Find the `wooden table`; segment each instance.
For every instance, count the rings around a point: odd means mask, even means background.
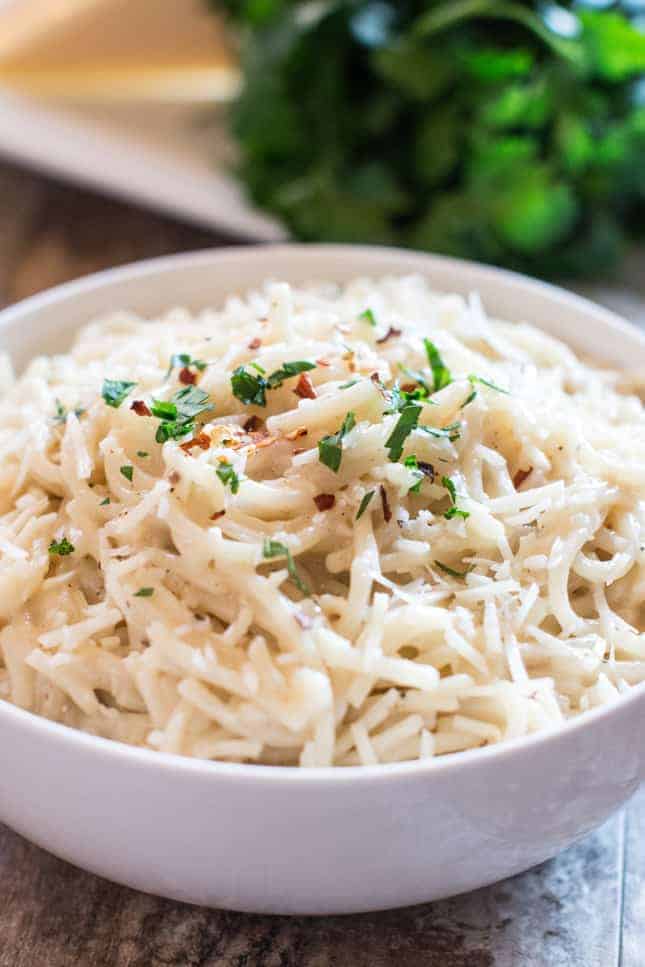
[[[0,826],[0,967],[215,967],[550,967],[643,967],[645,963],[645,788],[627,808],[587,839],[541,867],[503,883],[452,900],[385,913],[330,919],[259,917],[205,910],[146,896],[90,876],[46,854],[7,829]],[[228,240],[10,167],[0,166],[0,304],[9,303],[57,283],[108,266],[150,256],[220,244]],[[634,254],[619,285],[586,288],[592,295],[645,324],[645,254]]]

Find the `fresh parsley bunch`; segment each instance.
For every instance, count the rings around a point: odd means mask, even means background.
[[[639,3],[590,0],[557,4],[524,0],[326,0],[228,0],[223,5],[241,29],[245,86],[233,110],[233,125],[241,150],[240,173],[254,201],[277,214],[300,239],[401,244],[503,264],[541,274],[589,273],[613,265],[629,232],[642,224],[645,205],[645,36],[633,14]]]

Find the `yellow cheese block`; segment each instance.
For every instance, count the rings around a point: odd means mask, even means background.
[[[202,0],[37,0],[16,0],[6,10],[0,6],[0,83],[34,94],[79,100],[154,101],[204,102],[229,99],[238,89],[239,79],[234,52],[220,21],[207,10]]]

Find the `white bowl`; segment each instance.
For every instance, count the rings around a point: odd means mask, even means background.
[[[132,748],[77,732],[0,702],[0,819],[35,843],[81,867],[137,889],[184,901],[245,911],[296,914],[352,913],[428,901],[479,887],[524,870],[548,858],[598,825],[633,793],[645,775],[645,744],[642,740],[645,686],[638,686],[615,704],[590,712],[555,731],[428,761],[383,766],[309,770],[204,762]],[[438,257],[377,248],[330,246],[282,246],[225,250],[160,259],[92,276],[35,297],[0,314],[0,342],[21,366],[32,354],[66,348],[75,329],[92,317],[120,307],[151,315],[176,304],[196,309],[273,277],[298,282],[314,279],[346,280],[357,275],[423,273],[437,288],[465,293],[478,289],[488,310],[504,318],[528,320],[582,350],[615,365],[645,365],[645,336],[609,312],[561,290],[499,270]]]

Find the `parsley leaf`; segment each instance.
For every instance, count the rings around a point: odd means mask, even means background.
[[[452,382],[452,377],[450,371],[445,364],[436,346],[431,340],[424,338],[423,342],[430,367],[432,371],[434,384],[433,387],[434,392],[437,392]]]
[[[246,405],[251,405],[266,406],[266,394],[267,382],[262,375],[256,376],[246,371],[244,366],[239,366],[233,373],[231,377],[231,384],[233,395]]]
[[[377,323],[375,315],[371,308],[366,308],[363,312],[359,314],[358,319],[367,322],[371,327],[376,327]]]
[[[120,380],[114,380],[105,378],[103,382],[101,395],[106,404],[114,408],[118,408],[123,402],[132,389],[138,384],[135,382]]]
[[[218,466],[216,469],[216,474],[225,486],[230,486],[231,492],[236,495],[239,489],[240,479],[231,464],[222,462]]]
[[[291,579],[296,586],[305,596],[309,596],[310,592],[307,586],[302,580],[298,574],[293,558],[289,549],[286,545],[278,541],[267,538],[264,542],[263,547],[263,558],[268,559],[282,556],[286,557],[288,573]]]
[[[274,371],[268,378],[267,385],[269,389],[274,389],[280,387],[285,379],[316,368],[316,364],[306,361],[283,362],[283,366]]]
[[[65,536],[59,541],[52,540],[48,548],[49,555],[66,556],[74,552],[75,548],[73,544]]]
[[[355,519],[358,520],[362,517],[370,502],[374,496],[375,492],[376,491],[372,490],[365,493],[360,503],[358,511]]]
[[[480,377],[474,374],[469,374],[468,379],[472,385],[477,384],[481,384],[489,388],[505,395],[511,395],[509,391],[502,388],[490,381],[482,377]],[[469,402],[472,396],[472,393],[471,395],[466,402]]]
[[[143,587],[133,594],[136,597],[146,598],[152,596],[155,590],[151,587]]]
[[[338,388],[342,390],[349,388],[357,384],[361,380],[357,378],[354,378],[340,385]]]
[[[130,465],[125,465],[120,467],[120,472],[130,483],[133,479],[133,467]]]
[[[170,376],[174,368],[179,366],[184,367],[195,367],[199,372],[203,372],[206,368],[208,364],[202,360],[192,358],[188,353],[178,353],[171,356],[169,367],[166,373],[165,379],[167,380]]]
[[[342,439],[352,430],[356,423],[354,413],[350,411],[346,415],[339,431],[335,434],[326,436],[321,439],[318,444],[319,454],[319,460],[333,471],[337,473],[340,467],[342,456]]]
[[[386,441],[385,445],[389,450],[389,459],[394,462],[398,460],[402,453],[404,443],[407,437],[417,425],[422,406],[417,404],[407,403],[401,410],[399,418],[394,428]]]
[[[458,508],[457,503],[457,496],[454,482],[449,478],[443,475],[442,480],[442,484],[448,491],[452,505],[449,510],[444,513],[444,517],[449,520],[458,517],[466,519],[470,516],[469,512]]]
[[[103,501],[101,501],[99,506],[105,506],[110,504],[110,497],[106,497]]]
[[[162,420],[154,436],[157,442],[162,443],[169,439],[178,439],[193,431],[195,417],[213,409],[208,394],[199,388],[191,385],[183,388],[176,392],[169,401],[157,400],[152,401],[152,414]]]
[[[426,425],[422,425],[418,428],[427,434],[436,438],[448,438],[451,443],[459,439],[461,435],[461,422],[456,422],[445,427],[439,428]]]

